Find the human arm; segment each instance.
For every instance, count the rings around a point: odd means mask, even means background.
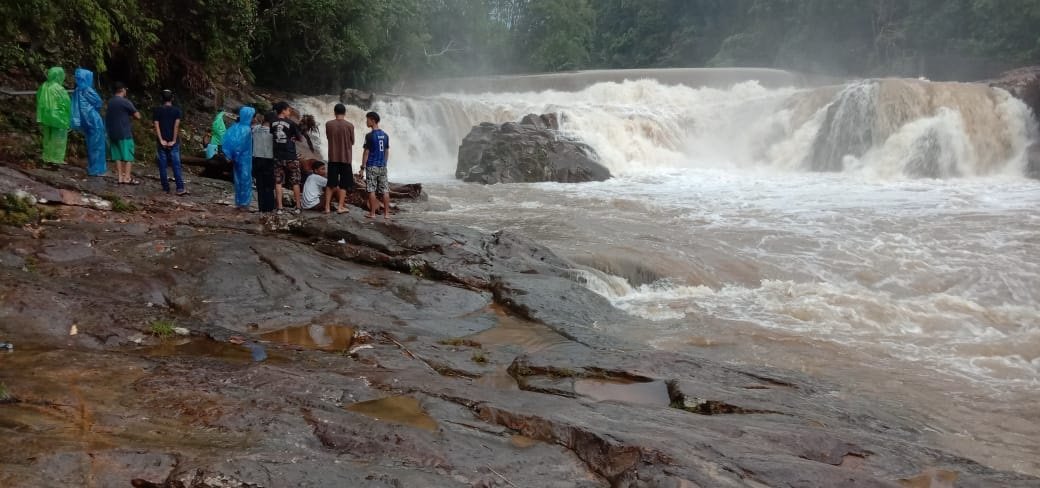
[[[159,120],[155,120],[153,123],[155,132],[158,139],[161,145],[165,147],[168,142],[163,139],[161,131]]]
[[[172,140],[168,142],[170,142],[171,146],[177,144],[179,137],[179,130],[181,122],[180,116],[175,121],[173,135]]]

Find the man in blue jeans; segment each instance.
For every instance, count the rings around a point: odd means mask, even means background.
[[[184,195],[188,194],[184,183],[179,152],[179,128],[182,115],[181,110],[173,105],[173,93],[169,90],[164,90],[161,97],[162,105],[156,108],[153,114],[153,120],[156,134],[158,138],[158,165],[163,192],[170,193],[167,170],[167,165],[171,166],[174,174],[177,195]]]

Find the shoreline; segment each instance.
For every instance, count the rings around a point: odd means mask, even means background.
[[[0,340],[15,343],[14,352],[0,352],[0,381],[15,400],[0,404],[0,425],[10,446],[0,450],[1,482],[6,486],[132,486],[748,486],[924,486],[955,478],[958,486],[1034,486],[1040,479],[998,471],[928,446],[927,427],[904,418],[872,398],[836,398],[837,386],[793,372],[752,366],[732,367],[691,354],[658,351],[603,335],[589,325],[638,323],[572,279],[573,263],[521,235],[422,222],[421,213],[404,213],[391,224],[365,221],[356,207],[344,218],[307,214],[263,224],[222,204],[230,185],[192,175],[191,197],[162,196],[151,180],[136,188],[84,180],[79,167],[52,172],[4,167],[4,179],[23,178],[39,188],[84,191],[132,205],[135,210],[116,212],[77,206],[57,206],[57,219],[26,227],[0,226]]]

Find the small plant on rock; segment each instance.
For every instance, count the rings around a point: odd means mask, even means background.
[[[4,403],[13,402],[14,398],[10,394],[5,383],[0,382],[0,403]]]
[[[0,225],[22,226],[28,224],[37,223],[41,216],[36,204],[35,199],[30,196],[26,196],[9,193],[0,197]]]
[[[106,194],[101,197],[110,202],[112,207],[112,211],[120,213],[128,213],[136,211],[137,207],[131,202],[125,200],[121,197],[114,194]]]
[[[151,328],[151,334],[162,339],[167,339],[171,337],[175,334],[175,324],[172,320],[162,319],[152,323]]]
[[[477,351],[473,353],[471,359],[472,361],[479,364],[484,364],[488,362],[488,358],[483,351]]]

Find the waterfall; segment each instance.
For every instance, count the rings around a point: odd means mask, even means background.
[[[381,113],[384,128],[390,135],[395,172],[445,178],[453,175],[460,142],[475,124],[517,121],[528,113],[557,113],[562,131],[591,145],[615,175],[693,167],[768,168],[796,171],[854,172],[882,178],[938,178],[1025,174],[1028,145],[1037,139],[1037,127],[1026,105],[1002,90],[978,84],[942,83],[901,79],[863,80],[844,85],[812,88],[767,87],[756,81],[746,81],[722,87],[669,85],[650,79],[598,82],[576,91],[448,93],[431,96],[393,96],[377,102],[373,109]],[[311,98],[296,101],[300,110],[326,120],[332,117],[333,99]],[[363,110],[351,106],[348,116],[363,134]]]

